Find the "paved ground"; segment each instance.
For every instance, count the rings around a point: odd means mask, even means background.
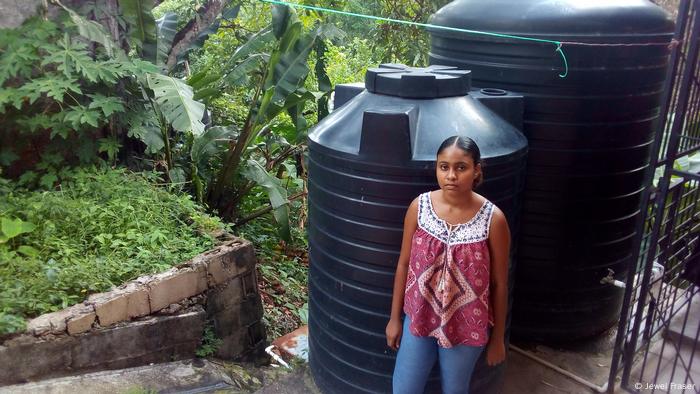
[[[258,367],[195,359],[122,370],[100,372],[0,388],[0,394],[46,393],[51,394],[96,393],[143,394],[155,392],[193,394],[197,393],[314,394],[319,393],[306,366],[299,366],[293,371],[268,366]],[[607,382],[615,332],[613,330],[595,340],[566,347],[557,347],[520,343],[510,353],[507,366],[503,394],[586,394],[593,393]],[[637,361],[631,375],[630,385],[641,384],[641,393],[652,393],[649,384],[657,384],[657,393],[692,394],[700,392],[700,345],[695,342],[700,324],[700,297],[696,297],[687,314],[680,314],[684,322],[674,321],[666,335],[658,337],[650,348],[645,363],[643,358]],[[567,376],[554,370],[552,366],[571,373],[575,377]],[[617,386],[614,393],[627,393]],[[684,383],[692,385],[685,389],[678,388]],[[543,365],[542,361],[551,365]]]
[[[65,394],[82,393],[149,394],[154,392],[191,394],[198,393],[217,393],[294,394],[319,393],[306,367],[300,367],[290,373],[279,368],[243,366],[199,360],[187,360],[177,362],[113,371],[106,371],[1,388],[0,393],[22,394],[27,393]],[[520,394],[524,393],[541,394],[586,394],[596,392],[578,382],[515,351],[510,351],[503,394]],[[542,357],[560,354],[550,359],[562,367],[569,363],[574,364],[582,359],[576,357],[568,359],[572,352],[540,347],[531,352]],[[607,365],[600,364],[598,374],[600,378],[608,373]],[[695,394],[696,390],[676,391],[672,394]],[[700,373],[694,372],[696,382],[700,381]],[[572,369],[584,377],[583,369]],[[598,384],[606,379],[599,380],[593,383]],[[700,361],[700,353],[695,356]],[[625,393],[619,389],[615,393]]]

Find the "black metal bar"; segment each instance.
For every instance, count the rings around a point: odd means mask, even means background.
[[[695,383],[691,376],[690,376],[694,359],[692,356],[689,362],[687,370],[686,379],[684,380],[684,384],[688,382],[689,378],[694,385]],[[700,336],[700,325],[698,325],[698,329],[696,331],[695,337],[694,339],[693,348],[690,354],[694,355],[697,349],[698,343]],[[691,295],[691,305],[692,303],[692,298],[698,293],[694,291],[693,291]]]
[[[679,95],[678,106],[675,112],[667,152],[675,153],[678,149],[680,140],[680,128],[684,124],[681,114],[685,114],[688,105],[689,93],[688,89],[682,89]],[[664,213],[665,197],[668,192],[673,164],[675,157],[671,158],[667,154],[663,161],[665,165],[664,175],[659,181],[659,192],[656,198],[656,216],[662,218]],[[632,360],[638,337],[643,308],[638,307],[633,322],[631,345],[626,346],[626,360]],[[644,267],[641,286],[642,290],[648,288],[653,261],[656,253],[650,253],[647,257]],[[689,86],[697,64],[687,63],[683,73],[680,86]],[[659,236],[661,220],[655,220],[652,227],[650,242],[651,248],[654,249]],[[691,37],[700,37],[700,23],[697,11],[694,15]],[[691,40],[687,58],[694,59],[698,56],[698,40]],[[623,370],[622,382],[628,382],[632,366],[632,362],[627,362]],[[643,290],[640,294],[639,305],[645,305],[647,295]]]
[[[635,226],[639,230],[635,236],[634,245],[638,245],[629,263],[625,281],[629,284],[625,289],[623,301],[613,353],[608,381],[608,393],[613,393],[622,355],[624,351],[623,344],[627,335],[628,316],[633,292],[633,282],[638,271],[637,267],[641,252],[641,246],[645,236],[646,220],[649,213],[649,202],[653,187],[648,187],[642,193],[640,204],[641,210]],[[651,148],[652,155],[650,164],[645,175],[646,184],[651,185],[660,155],[660,149],[664,145],[665,127],[674,95],[676,83],[675,72],[678,66],[681,44],[671,50],[669,64],[664,88],[667,93],[663,100],[659,120],[656,127],[658,131],[654,138],[653,144]],[[679,15],[674,35],[675,39],[682,38],[687,24],[687,18],[683,17],[689,11],[691,0],[681,0],[679,7]],[[629,357],[625,359],[627,364],[632,364],[626,360],[633,360]],[[625,380],[623,376],[623,385]]]
[[[685,178],[689,178],[700,182],[700,174],[696,173],[691,173],[691,172],[673,169],[671,173],[673,175]]]

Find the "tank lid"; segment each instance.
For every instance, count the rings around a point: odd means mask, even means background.
[[[367,90],[373,93],[408,98],[435,98],[467,95],[471,87],[471,71],[459,69],[455,67],[434,65],[424,68],[411,67],[400,64],[382,64],[377,68],[368,68],[365,77],[365,83]]]
[[[638,36],[642,39],[650,39],[642,34],[672,34],[675,30],[673,18],[660,7],[647,0],[489,0],[456,0],[446,5],[430,17],[429,23],[437,25],[466,29],[526,36],[559,39],[563,37],[579,36],[583,35],[585,39],[592,39],[604,35],[622,35],[628,38]],[[431,34],[446,35],[461,37],[462,33],[450,33],[430,28]]]

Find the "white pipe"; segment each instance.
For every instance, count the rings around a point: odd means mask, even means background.
[[[608,381],[602,386],[597,385],[569,371],[563,369],[525,350],[521,349],[514,345],[510,343],[510,348],[515,351],[531,359],[556,371],[594,390],[599,393],[603,393],[607,392],[608,386]]]
[[[276,346],[272,345],[269,345],[265,350],[266,353],[270,355],[273,359],[281,365],[288,369],[292,369],[280,356],[273,352],[272,353],[272,349]]]

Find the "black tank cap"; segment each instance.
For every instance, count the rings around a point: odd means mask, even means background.
[[[368,91],[375,93],[407,98],[435,98],[467,95],[471,87],[471,71],[458,69],[457,67],[435,65],[424,68],[411,67],[400,64],[382,64],[377,68],[371,68],[367,70],[365,77],[365,84]]]

